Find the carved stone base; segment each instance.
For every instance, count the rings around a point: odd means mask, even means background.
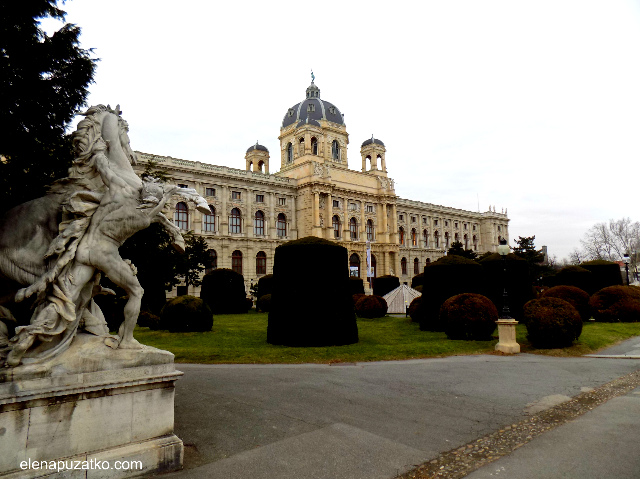
[[[512,354],[520,353],[520,346],[516,341],[516,326],[519,321],[511,320],[499,320],[496,322],[498,326],[499,340],[494,349],[503,353]]]
[[[61,477],[104,477],[123,478],[149,475],[178,469],[182,466],[183,444],[173,433],[175,381],[183,374],[175,370],[172,353],[145,346],[142,350],[113,350],[104,345],[103,339],[88,335],[78,335],[69,349],[49,362],[4,369],[0,374],[0,478],[34,478],[47,476],[52,470],[43,468],[41,462],[62,461],[86,469],[67,470]],[[116,461],[128,461],[129,469],[120,469]],[[97,462],[106,467],[106,460],[113,469],[95,468]]]

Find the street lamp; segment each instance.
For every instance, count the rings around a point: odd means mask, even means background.
[[[498,253],[502,256],[503,264],[503,301],[502,312],[497,322],[498,328],[499,340],[495,347],[496,350],[509,354],[520,353],[520,346],[516,341],[516,325],[519,323],[510,316],[510,311],[508,305],[507,280],[507,256],[510,251],[506,239],[501,239],[497,249]]]
[[[630,258],[628,253],[625,253],[623,259],[623,261],[625,265],[626,279],[627,285],[629,285],[629,266]]]

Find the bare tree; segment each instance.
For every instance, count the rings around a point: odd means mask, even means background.
[[[612,261],[618,261],[622,260],[624,255],[629,254],[633,268],[635,264],[640,248],[640,221],[632,222],[630,218],[623,218],[619,220],[611,220],[607,223],[598,223],[588,230],[581,242],[586,258],[580,258],[580,252],[576,249],[570,256],[571,262],[575,259],[600,259]]]

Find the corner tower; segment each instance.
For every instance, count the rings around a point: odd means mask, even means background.
[[[320,98],[320,90],[313,81],[306,91],[306,99],[289,108],[283,119],[279,138],[281,150],[281,172],[285,172],[305,163],[312,162],[325,163],[337,168],[348,168],[347,153],[348,137],[343,115],[336,106]]]
[[[387,172],[385,156],[386,150],[384,143],[380,139],[375,139],[372,134],[372,138],[365,141],[361,144],[362,167],[362,172],[365,173],[375,174],[381,176],[387,176]]]
[[[267,174],[269,173],[269,152],[267,148],[256,141],[256,144],[251,146],[247,151],[245,156],[246,164],[246,171],[261,172]]]

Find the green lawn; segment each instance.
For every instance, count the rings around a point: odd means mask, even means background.
[[[493,341],[449,341],[444,333],[423,332],[408,318],[387,317],[374,319],[358,319],[359,343],[346,346],[297,348],[271,345],[266,342],[267,314],[251,312],[247,314],[229,315],[215,315],[212,332],[203,333],[169,333],[165,331],[153,331],[146,328],[137,327],[134,334],[141,343],[167,350],[175,354],[175,362],[212,363],[319,363],[372,361],[492,353],[497,342],[497,329]],[[558,356],[575,356],[592,353],[602,348],[640,334],[640,323],[614,324],[589,322],[585,325],[579,341],[573,347],[556,350],[537,350],[532,348],[526,340],[526,327],[518,325],[517,337],[523,352],[547,354]]]

